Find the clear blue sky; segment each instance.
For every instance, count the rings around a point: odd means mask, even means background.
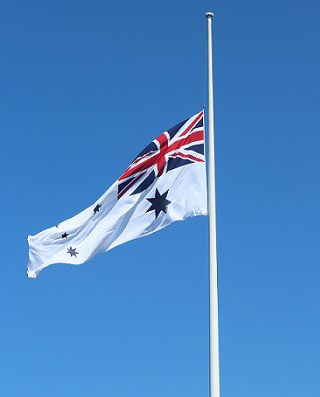
[[[13,1],[2,3],[0,19],[1,50],[1,171],[2,201],[0,305],[0,396],[9,397],[133,397],[207,397],[208,387],[207,218],[200,217],[177,223],[153,235],[121,246],[78,267],[59,265],[47,268],[36,281],[26,280],[26,266],[28,254],[26,237],[65,219],[85,208],[107,189],[141,149],[160,132],[200,110],[206,99],[206,10],[216,11],[214,24],[218,245],[221,349],[221,389],[223,397],[319,397],[320,383],[320,300],[319,203],[320,135],[319,130],[320,6],[317,0],[260,2],[255,0],[205,1],[70,1]]]

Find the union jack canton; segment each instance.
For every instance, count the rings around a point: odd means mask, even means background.
[[[147,146],[134,160],[118,180],[118,199],[120,199],[127,191],[136,186],[131,195],[139,194],[146,189],[153,183],[155,179],[175,168],[198,162],[205,162],[204,149],[204,111],[201,112],[182,122],[162,133]]]

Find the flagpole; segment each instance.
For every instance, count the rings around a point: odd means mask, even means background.
[[[217,265],[216,242],[216,212],[215,189],[215,173],[214,140],[214,110],[213,87],[212,41],[212,21],[214,14],[211,12],[206,12],[208,32],[208,144],[208,203],[209,225],[209,377],[210,397],[220,397],[220,382],[219,359],[219,335],[218,312],[218,276]]]

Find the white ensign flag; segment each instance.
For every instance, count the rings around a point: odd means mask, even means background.
[[[202,111],[161,134],[139,154],[117,181],[92,205],[77,215],[36,235],[28,237],[29,249],[29,259],[27,273],[29,278],[35,278],[43,268],[56,263],[65,263],[77,265],[84,263],[98,253],[107,251],[123,243],[155,232],[176,221],[181,220],[194,216],[207,214],[207,201],[206,178],[204,143],[204,115]]]

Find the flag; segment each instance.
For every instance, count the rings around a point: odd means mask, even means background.
[[[207,214],[207,201],[204,138],[204,113],[202,111],[162,133],[147,146],[134,160],[120,177],[98,200],[85,210],[69,219],[60,223],[33,236],[28,236],[29,250],[29,259],[27,273],[29,278],[36,278],[40,271],[51,264],[64,263],[78,265],[84,263],[98,253],[107,251],[123,243],[155,232],[176,221],[183,220],[189,217]]]

